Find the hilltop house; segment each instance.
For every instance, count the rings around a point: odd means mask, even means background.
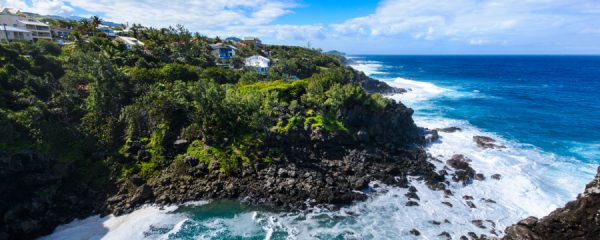
[[[244,38],[242,42],[250,46],[259,47],[263,46],[262,45],[262,43],[260,39],[255,37],[244,37]]]
[[[104,25],[99,25],[97,28],[97,30],[106,34],[107,36],[107,37],[111,38],[111,39],[116,37],[116,33],[113,29],[108,26]]]
[[[0,25],[2,33],[3,33],[1,38],[5,40],[12,41],[32,40],[35,41],[42,39],[52,40],[51,30],[49,25],[28,17],[22,13],[13,9],[5,8],[0,13]]]
[[[126,46],[127,50],[130,50],[137,46],[138,47],[143,47],[144,45],[144,43],[135,38],[132,37],[118,36],[114,39],[117,41],[122,43]]]
[[[255,55],[245,59],[245,67],[253,70],[260,74],[267,74],[268,72],[270,61],[268,58],[259,55]]]
[[[242,39],[235,37],[229,37],[224,40],[226,41],[232,42],[234,43],[238,43],[242,42]]]
[[[230,59],[234,57],[236,53],[237,49],[236,47],[230,45],[214,44],[210,44],[210,46],[213,50],[211,51],[212,55],[216,58],[217,65],[229,65],[229,63]]]

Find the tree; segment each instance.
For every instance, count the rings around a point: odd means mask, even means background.
[[[100,17],[96,16],[91,16],[93,17],[90,17],[89,23],[93,34],[95,35],[96,32],[98,27],[102,22],[103,21]]]

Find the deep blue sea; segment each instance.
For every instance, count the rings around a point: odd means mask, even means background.
[[[454,194],[450,196],[431,190],[417,178],[411,179],[411,184],[418,190],[419,206],[407,207],[406,189],[372,183],[373,192],[368,195],[368,200],[338,209],[316,208],[294,212],[278,212],[231,201],[203,201],[175,206],[147,206],[123,216],[93,216],[58,227],[54,233],[42,239],[437,239],[440,233],[446,232],[456,239],[471,232],[490,235],[492,230],[501,237],[505,228],[528,216],[542,217],[576,197],[592,178],[600,161],[600,57],[574,56],[351,56],[353,67],[397,87],[408,89],[408,93],[386,96],[403,103],[415,110],[414,118],[417,125],[428,128],[460,127],[461,131],[450,133],[440,132],[440,139],[426,148],[432,157],[430,161],[439,170],[446,168],[444,161],[459,153],[471,160],[470,164],[477,172],[485,175],[487,179],[466,185],[450,182],[448,187]],[[492,136],[503,149],[481,149],[473,142],[473,136]],[[484,220],[485,230],[472,224],[473,220]],[[463,196],[472,196],[475,209],[468,205]],[[415,228],[422,234],[418,238],[409,232]],[[501,174],[501,180],[490,179],[491,174]]]
[[[508,138],[532,144],[545,150],[566,156],[571,156],[583,161],[600,163],[600,56],[357,56],[361,59],[381,64],[372,77],[390,80],[400,78],[433,83],[438,86],[459,91],[475,93],[474,97],[454,98],[441,97],[430,101],[439,108],[425,110],[417,114],[440,114],[452,118],[463,119],[480,128],[497,133]]]

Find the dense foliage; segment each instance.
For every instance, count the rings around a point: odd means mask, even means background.
[[[117,177],[139,174],[149,178],[161,169],[188,156],[193,156],[208,164],[216,164],[223,171],[234,169],[241,164],[259,161],[269,163],[278,153],[262,147],[262,141],[266,136],[279,135],[284,136],[293,129],[308,129],[352,136],[357,129],[348,128],[338,118],[340,112],[345,106],[354,105],[383,109],[389,102],[378,94],[368,95],[357,83],[360,75],[342,64],[342,59],[338,56],[323,54],[318,50],[284,46],[239,46],[238,54],[232,61],[233,69],[216,66],[208,44],[220,41],[193,34],[182,28],[155,29],[136,26],[130,34],[145,43],[145,47],[128,50],[122,45],[99,34],[74,31],[72,35],[73,44],[60,47],[50,42],[0,44],[0,150],[12,153],[32,150],[81,168],[82,176],[97,179],[90,173],[105,166]],[[242,58],[256,54],[269,56],[273,63],[268,75],[261,75],[242,68]],[[79,27],[84,32],[90,28]]]

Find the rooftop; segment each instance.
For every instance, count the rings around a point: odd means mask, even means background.
[[[20,22],[27,25],[31,25],[40,26],[48,27],[50,26],[46,24],[41,22],[29,20],[17,20]]]

